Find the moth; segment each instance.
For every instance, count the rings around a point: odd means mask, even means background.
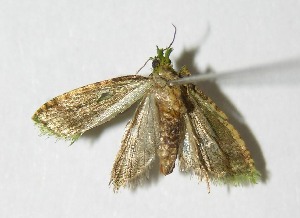
[[[136,75],[123,76],[99,82],[84,86],[58,96],[42,105],[32,116],[33,120],[43,133],[74,142],[85,132],[110,120],[126,110],[133,104],[139,100],[139,104],[132,119],[127,124],[121,144],[121,148],[116,157],[111,174],[111,182],[115,191],[124,186],[133,186],[148,178],[148,172],[155,159],[159,159],[160,172],[165,176],[173,172],[177,158],[180,170],[194,174],[201,180],[205,180],[208,187],[211,182],[237,185],[244,183],[256,183],[260,176],[254,165],[253,159],[236,129],[229,123],[226,115],[217,107],[215,103],[193,84],[171,85],[171,81],[190,76],[188,69],[184,67],[178,72],[174,71],[170,57],[173,41],[169,47],[163,49],[157,48],[157,55],[151,59],[153,70],[151,74],[147,77]]]

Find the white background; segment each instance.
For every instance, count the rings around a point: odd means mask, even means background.
[[[283,60],[300,57],[300,0],[247,1],[238,0],[162,1],[111,1],[89,0],[82,1],[52,0],[0,0],[0,123],[0,217],[52,217],[90,217],[244,217],[300,217],[300,146],[299,142],[300,122],[300,82],[289,73],[290,64],[283,64],[276,76],[261,77],[257,75],[251,82],[235,80],[229,83],[205,83],[203,88],[229,116],[245,140],[258,168],[263,173],[263,181],[255,186],[241,187],[211,186],[212,192],[208,195],[204,182],[198,184],[197,179],[178,172],[178,166],[171,175],[165,177],[158,174],[155,167],[150,182],[135,190],[122,189],[117,195],[108,185],[111,169],[120,144],[125,125],[132,115],[134,109],[129,110],[111,122],[88,132],[71,146],[66,142],[40,136],[30,119],[35,110],[56,95],[87,84],[123,75],[134,74],[150,56],[155,56],[156,46],[165,47],[170,43],[174,30],[171,24],[175,24],[178,30],[172,58],[177,68],[185,63],[195,74],[209,65],[217,72],[258,66],[269,63],[274,65]],[[148,75],[152,69],[149,63],[140,74]],[[292,72],[299,73],[299,67]]]

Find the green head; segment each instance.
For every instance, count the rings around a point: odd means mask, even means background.
[[[172,67],[172,63],[169,57],[170,57],[170,55],[173,50],[173,48],[169,47],[165,49],[161,49],[157,47],[157,57],[156,55],[153,59],[152,57],[152,66],[154,70],[162,67],[164,68],[168,67]]]

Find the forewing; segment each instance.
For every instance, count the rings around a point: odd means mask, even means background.
[[[75,140],[86,131],[96,126],[100,125],[116,116],[118,114],[124,111],[145,94],[150,88],[152,84],[150,79],[140,76],[134,75],[136,76],[128,76],[120,77],[84,86],[56,97],[42,105],[35,113],[32,118],[44,133],[66,139]]]
[[[111,182],[114,186],[114,190],[118,190],[122,186],[129,185],[134,186],[137,182],[141,182],[147,176],[149,168],[154,160],[155,158],[155,152],[159,142],[158,113],[153,95],[150,94],[144,98],[137,109],[133,118],[127,125],[125,133],[121,144],[121,148],[116,158],[111,175]]]
[[[193,132],[199,147],[199,160],[203,160],[204,166],[211,180],[237,184],[247,182],[255,182],[259,175],[254,166],[254,163],[250,155],[250,153],[247,149],[244,142],[235,129],[228,121],[227,117],[216,105],[213,101],[203,94],[203,92],[193,85],[188,85],[186,94],[188,111],[188,117],[192,126]]]

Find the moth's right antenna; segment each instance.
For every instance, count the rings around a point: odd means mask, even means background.
[[[172,24],[175,30],[174,33],[172,41],[169,46],[165,49],[163,50],[166,50],[170,48],[175,40],[176,35],[176,31],[177,29],[175,25],[173,24]]]

